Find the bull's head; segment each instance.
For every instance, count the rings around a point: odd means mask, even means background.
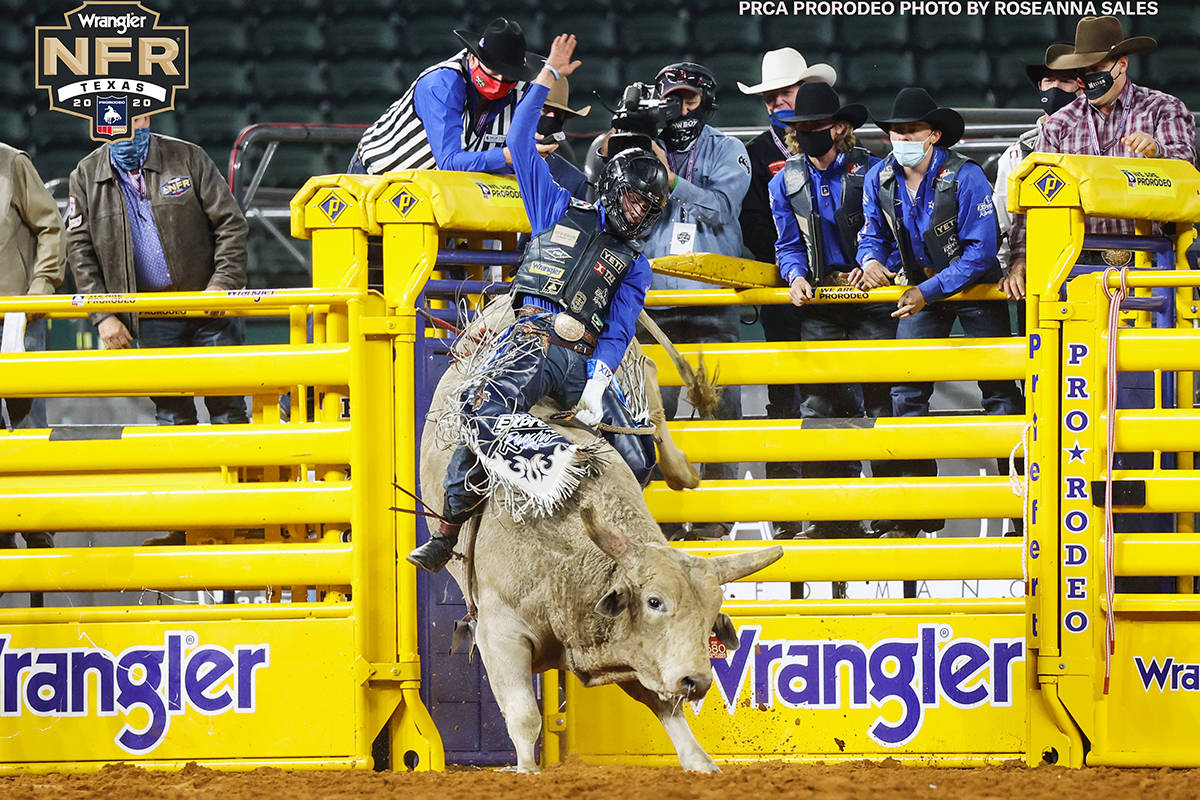
[[[706,694],[712,682],[708,641],[713,634],[730,650],[738,644],[731,619],[720,611],[722,599],[721,585],[745,577],[773,563],[784,554],[779,545],[733,555],[703,559],[664,544],[636,542],[600,521],[591,507],[583,507],[581,513],[586,532],[599,549],[615,563],[612,582],[594,606],[597,613],[614,619],[613,638],[623,659],[644,686],[666,700],[672,698],[698,700]]]

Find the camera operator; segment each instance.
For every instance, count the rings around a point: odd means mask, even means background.
[[[644,252],[647,258],[692,253],[713,253],[737,257],[742,255],[742,233],[739,220],[742,201],[750,184],[750,163],[744,144],[706,124],[715,110],[717,84],[709,68],[686,62],[667,65],[654,79],[657,97],[666,101],[665,124],[652,149],[667,169],[672,192],[665,212],[647,236]],[[736,307],[671,307],[648,309],[652,317],[673,341],[693,343],[737,342],[740,316]],[[726,386],[716,413],[718,419],[737,419],[742,415],[738,388]],[[655,274],[652,289],[696,289],[715,288],[709,283]],[[723,538],[728,533],[729,524],[706,523],[693,526],[688,538]],[[736,464],[703,464],[701,473],[705,479],[735,478]],[[679,388],[662,387],[664,407],[669,418],[678,410]],[[684,538],[683,528],[676,526],[666,532],[669,538]]]

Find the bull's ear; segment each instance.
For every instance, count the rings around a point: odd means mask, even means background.
[[[734,625],[730,616],[723,612],[719,612],[713,627],[713,633],[722,644],[730,651],[736,650],[740,642]]]
[[[624,563],[631,554],[633,546],[629,539],[622,534],[613,530],[599,520],[593,507],[585,506],[580,509],[581,517],[587,534],[597,547],[617,563]]]
[[[595,610],[602,615],[610,617],[617,617],[628,605],[628,597],[626,592],[614,587],[599,600],[595,606]]]
[[[759,548],[731,555],[713,557],[708,560],[710,565],[714,567],[717,573],[719,582],[723,584],[738,580],[766,567],[778,560],[783,554],[783,548],[776,545],[771,547]]]

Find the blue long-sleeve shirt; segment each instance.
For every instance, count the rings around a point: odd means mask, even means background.
[[[535,237],[557,223],[568,210],[571,194],[555,182],[545,161],[537,152],[534,137],[542,105],[548,92],[546,87],[534,84],[518,106],[508,133],[506,143],[510,152],[523,203]],[[612,298],[605,324],[593,353],[593,358],[604,363],[614,372],[622,359],[634,334],[637,317],[644,305],[652,274],[650,266],[644,255],[639,254],[623,278]],[[598,209],[601,230],[605,223],[602,209]]]
[[[676,222],[696,223],[697,227],[693,251],[699,253],[712,253],[736,257],[742,254],[742,232],[739,220],[742,202],[751,181],[750,161],[744,145],[737,139],[705,125],[691,152],[684,154],[668,154],[679,180],[671,192],[668,204],[661,218],[650,230],[645,239],[644,252],[649,259],[669,255]],[[713,284],[665,275],[654,275],[654,289],[710,289]]]
[[[821,226],[825,262],[829,267],[854,264],[855,251],[845,252],[842,247],[840,230],[834,214],[841,206],[846,155],[840,153],[825,171],[820,170],[805,156],[804,161],[808,169]],[[776,253],[780,274],[788,285],[797,277],[809,278],[811,271],[806,244],[787,195],[784,172],[780,170],[768,184],[771,211],[777,230]],[[876,156],[869,157],[868,169],[880,161]]]
[[[993,276],[999,280],[998,243],[991,186],[980,167],[968,161],[959,169],[957,177],[958,233],[962,253],[948,267],[917,285],[927,303],[937,301]],[[947,155],[947,150],[935,147],[929,168],[922,180],[914,200],[908,194],[902,169],[890,157],[872,167],[868,173],[864,190],[864,227],[859,240],[857,259],[860,265],[873,258],[886,264],[898,248],[879,206],[879,174],[886,164],[893,164],[895,171],[897,213],[917,265],[921,268],[936,269],[926,249],[923,237],[930,227],[934,202],[936,178]]]
[[[489,101],[467,85],[467,81],[452,68],[434,69],[416,81],[413,96],[413,108],[424,126],[438,169],[456,171],[505,172],[509,170],[504,158],[502,142],[496,142],[495,147],[477,152],[462,150],[464,110],[470,105],[472,111],[484,110],[477,122],[478,127],[484,127],[510,104],[518,101],[516,90],[497,101]]]

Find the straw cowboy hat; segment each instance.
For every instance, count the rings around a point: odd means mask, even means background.
[[[1045,52],[1045,65],[1051,69],[1066,70],[1085,68],[1109,60],[1132,54],[1148,52],[1156,47],[1156,39],[1144,36],[1125,38],[1122,23],[1115,16],[1085,17],[1078,22],[1074,44],[1051,44]]]
[[[577,109],[570,109],[569,104],[569,83],[568,78],[564,76],[556,79],[543,103],[543,107],[550,107],[563,112],[570,118],[587,116],[590,111],[590,105]]]
[[[965,128],[964,120],[960,114],[952,109],[939,107],[925,89],[909,87],[901,90],[894,99],[890,117],[875,120],[877,125],[886,132],[890,130],[890,125],[915,122],[925,122],[942,133],[937,145],[947,150],[960,140]]]
[[[536,78],[542,67],[545,58],[526,51],[526,42],[521,25],[501,17],[489,23],[482,35],[474,35],[464,30],[453,31],[471,53],[489,69],[512,81],[531,81]]]
[[[837,73],[833,67],[824,63],[809,65],[801,54],[793,48],[788,47],[766,52],[762,60],[762,78],[760,83],[752,86],[737,82],[738,87],[744,94],[755,95],[777,90],[810,80],[820,81],[832,85],[836,82]]]
[[[808,122],[830,119],[847,122],[854,130],[864,124],[870,114],[864,105],[853,103],[842,107],[836,91],[825,82],[804,83],[798,89],[795,102],[794,110],[777,112],[778,119],[785,123]]]

